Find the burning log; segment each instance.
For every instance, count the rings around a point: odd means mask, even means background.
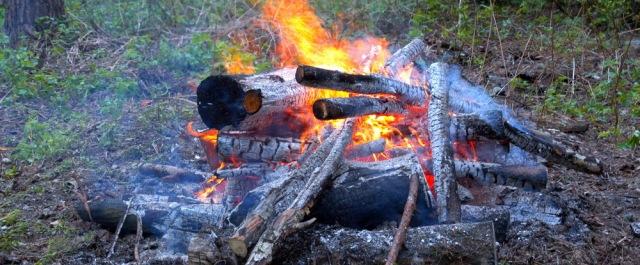
[[[302,109],[317,97],[317,90],[309,89],[296,83],[293,69],[282,69],[272,72],[250,76],[240,75],[223,75],[211,76],[202,81],[197,90],[198,111],[204,123],[210,128],[221,129],[226,126],[232,126],[238,130],[254,130],[260,128],[268,128],[277,120],[287,118],[285,114],[287,109],[291,110]]]
[[[463,223],[444,225],[425,226],[408,229],[404,248],[399,254],[397,264],[493,264],[497,262],[493,222],[483,222],[481,223]],[[347,229],[338,227],[326,226],[317,226],[303,232],[284,243],[288,248],[282,252],[287,254],[277,258],[273,263],[302,264],[381,264],[385,262],[386,255],[393,238],[394,230],[379,230],[375,231]]]
[[[247,162],[291,162],[296,160],[301,154],[301,150],[310,143],[302,142],[297,139],[290,137],[285,138],[281,137],[259,136],[255,136],[244,134],[233,134],[222,132],[218,134],[217,147],[217,152],[220,159],[226,162],[231,162],[239,160]]]
[[[385,151],[386,140],[381,138],[381,139],[376,140],[369,142],[353,146],[345,151],[345,157],[350,159],[362,157],[367,157],[373,154],[380,153]]]
[[[436,201],[439,222],[444,223],[455,223],[460,221],[460,202],[457,193],[457,187],[454,174],[453,153],[449,138],[449,128],[448,99],[448,82],[446,79],[446,71],[447,65],[443,63],[434,63],[429,68],[430,83],[432,91],[428,114],[429,122],[429,128],[432,152],[432,168],[436,181],[436,192],[437,196]]]
[[[389,98],[376,98],[361,96],[356,97],[340,98],[329,98],[316,100],[313,105],[313,112],[316,118],[322,120],[342,119],[344,118],[375,114],[382,115],[398,114],[403,115],[407,114],[404,104],[397,100]]]
[[[228,243],[232,251],[239,257],[246,257],[250,248],[256,243],[267,227],[279,214],[288,208],[295,197],[304,186],[307,178],[315,172],[321,166],[332,151],[337,140],[340,130],[336,130],[301,164],[300,168],[289,173],[278,179],[261,186],[259,189],[264,191],[258,204],[242,222],[234,232],[234,234],[228,239]],[[256,200],[245,198],[244,202]]]
[[[402,69],[412,63],[420,54],[424,52],[427,47],[426,43],[420,38],[416,38],[408,44],[402,48],[398,50],[389,58],[385,64],[384,68],[388,75],[393,77],[397,75],[398,71]]]
[[[302,228],[309,225],[316,220],[312,219],[303,222],[303,219],[313,206],[320,193],[327,185],[331,179],[331,175],[340,164],[344,149],[351,139],[354,123],[354,119],[346,121],[339,132],[335,143],[326,159],[319,168],[314,171],[304,187],[286,210],[279,214],[277,218],[269,226],[264,232],[257,243],[248,259],[247,264],[267,264],[271,262],[276,249],[276,244],[281,243],[284,238]]]
[[[350,74],[309,66],[303,65],[298,67],[296,74],[296,79],[298,83],[309,87],[324,88],[363,94],[384,94],[397,96],[400,100],[412,105],[424,105],[427,99],[428,94],[427,89],[419,86],[410,85],[393,79],[379,76]]]

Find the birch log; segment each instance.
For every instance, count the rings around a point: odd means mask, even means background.
[[[385,70],[389,76],[395,77],[397,73],[405,67],[411,64],[420,54],[424,52],[427,47],[426,43],[420,38],[416,38],[408,44],[402,48],[396,51],[387,61],[384,66]]]

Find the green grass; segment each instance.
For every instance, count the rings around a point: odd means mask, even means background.
[[[14,159],[25,161],[29,163],[33,163],[56,159],[74,147],[74,141],[78,135],[69,129],[43,122],[39,122],[36,117],[31,117],[26,123],[24,129],[24,134],[23,139],[19,142],[13,155]]]
[[[0,251],[10,251],[18,247],[21,239],[24,235],[28,228],[28,224],[22,220],[22,214],[20,210],[13,210],[0,219],[0,225],[7,228],[0,230]]]

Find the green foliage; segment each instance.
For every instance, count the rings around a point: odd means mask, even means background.
[[[24,235],[28,228],[28,224],[21,220],[21,211],[16,209],[10,212],[0,219],[0,226],[7,227],[0,230],[0,251],[10,251],[18,247],[19,241]]]
[[[71,148],[75,137],[74,133],[66,129],[50,125],[52,124],[39,122],[35,117],[31,117],[26,123],[24,129],[24,136],[16,148],[15,152],[13,154],[14,159],[23,160],[29,163],[33,163],[39,161],[53,159],[64,153]]]
[[[636,129],[625,141],[620,144],[620,147],[630,149],[634,149],[640,147],[640,130]]]

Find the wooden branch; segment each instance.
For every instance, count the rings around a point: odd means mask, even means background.
[[[446,71],[447,65],[443,63],[434,63],[429,68],[430,83],[432,91],[428,114],[429,122],[429,128],[432,152],[432,160],[433,164],[432,168],[436,181],[436,203],[438,214],[438,220],[442,223],[455,223],[460,221],[460,202],[456,191],[457,187],[454,174],[453,153],[449,138],[448,90],[449,84],[447,80]]]
[[[410,64],[422,53],[424,53],[427,46],[425,42],[420,38],[416,38],[408,44],[402,48],[396,51],[385,63],[384,68],[387,74],[392,77],[395,77],[400,70],[404,68]]]
[[[394,236],[393,242],[390,250],[387,256],[385,264],[388,265],[392,265],[396,263],[397,257],[401,247],[404,243],[406,238],[406,232],[416,207],[417,196],[418,190],[418,177],[424,177],[422,176],[416,176],[415,174],[411,174],[410,179],[410,185],[409,192],[402,216],[396,232]]]
[[[218,134],[217,147],[218,156],[222,161],[227,162],[241,161],[246,162],[289,162],[296,161],[301,154],[301,150],[311,142],[302,142],[298,139],[289,137],[285,138],[281,137],[259,136],[244,134],[231,134],[223,131]]]
[[[386,140],[381,138],[373,141],[361,144],[355,145],[351,147],[346,149],[345,153],[345,157],[350,159],[363,157],[367,157],[377,153],[380,153],[385,151]]]
[[[526,151],[539,156],[553,163],[557,163],[569,168],[592,174],[599,174],[603,172],[603,165],[599,160],[593,157],[584,156],[556,141],[535,131],[530,130],[513,125],[508,122],[504,122],[505,128],[504,133],[510,141],[510,142]]]
[[[299,191],[298,195],[288,208],[277,216],[272,224],[267,228],[254,248],[246,264],[267,264],[271,262],[275,251],[276,245],[289,235],[304,227],[302,224],[303,219],[313,206],[317,197],[330,181],[331,175],[342,161],[342,155],[347,144],[350,142],[353,130],[354,120],[350,119],[345,122],[331,151],[322,165],[309,179],[303,190]]]
[[[297,68],[296,75],[296,79],[298,83],[309,87],[324,88],[363,94],[384,94],[397,96],[400,100],[412,105],[425,105],[427,100],[428,93],[427,89],[419,86],[410,85],[396,80],[379,76],[350,74],[309,66],[302,65]]]
[[[340,130],[335,130],[301,165],[299,169],[292,171],[280,178],[258,188],[265,192],[261,196],[258,204],[242,222],[228,240],[229,245],[232,251],[239,257],[246,257],[249,248],[253,247],[265,230],[267,226],[277,215],[288,207],[298,193],[303,187],[306,182],[305,179],[313,173],[316,169],[320,167],[330,153],[336,142]],[[243,203],[248,202],[246,197]]]
[[[315,101],[313,105],[313,112],[316,118],[322,120],[340,119],[374,114],[383,115],[389,115],[393,114],[406,115],[407,113],[404,104],[397,100],[389,98],[377,98],[361,96],[356,97],[319,99]]]
[[[188,170],[172,166],[148,163],[140,165],[139,169],[140,173],[148,175],[153,175],[160,178],[165,181],[175,182],[177,181],[202,182],[209,178],[210,174],[204,172],[193,170]]]
[[[307,88],[295,82],[294,74],[295,70],[290,68],[286,68],[272,72],[250,76],[240,75],[223,75],[211,76],[202,81],[197,90],[198,104],[198,111],[204,123],[210,128],[221,129],[226,126],[231,126],[238,130],[256,130],[267,127],[279,120],[286,119],[285,110],[305,110],[319,95],[317,90]]]
[[[399,254],[397,264],[495,264],[497,261],[493,222],[483,222],[481,223],[465,223],[425,226],[408,229],[404,248]],[[347,229],[340,227],[322,226],[318,225],[312,229],[307,229],[283,244],[289,247],[282,251],[283,255],[275,260],[274,264],[286,263],[291,264],[380,264],[384,263],[387,251],[392,243],[393,230],[378,230],[374,231]]]

